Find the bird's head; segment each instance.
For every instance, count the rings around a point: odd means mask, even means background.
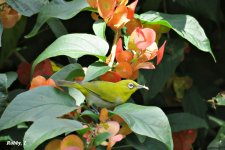
[[[122,88],[121,90],[122,90],[126,93],[128,93],[133,94],[136,90],[140,89],[144,89],[149,90],[149,88],[143,85],[141,85],[136,82],[132,80],[122,80],[119,82],[116,83],[120,85],[118,86]]]

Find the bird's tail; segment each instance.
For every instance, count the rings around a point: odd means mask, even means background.
[[[84,89],[84,88],[80,83],[76,82],[69,81],[63,80],[56,80],[55,82],[57,86],[67,87],[74,88],[75,88],[81,91],[81,93]]]

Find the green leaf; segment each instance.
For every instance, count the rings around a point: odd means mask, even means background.
[[[182,100],[182,104],[184,112],[187,112],[193,114],[202,118],[205,120],[207,120],[207,111],[208,107],[206,102],[201,96],[198,91],[198,89],[194,86],[192,87],[188,90],[186,91],[183,99]]]
[[[89,110],[84,110],[86,111],[82,112],[81,116],[87,116],[91,118],[96,122],[99,120],[99,116],[95,113]]]
[[[20,38],[24,31],[26,24],[26,20],[28,20],[24,17],[22,17],[18,23],[12,28],[8,29],[4,29],[4,31],[2,35],[2,47],[0,51],[0,67],[4,62],[12,53],[16,51],[17,45]]]
[[[58,117],[70,112],[76,109],[75,104],[75,102],[73,98],[67,94],[55,88],[46,86],[42,86],[44,87],[38,87],[23,93],[22,93],[15,97],[15,98],[8,106],[5,110],[1,117],[0,122],[0,130],[6,129],[16,125],[25,121],[34,121],[45,116],[54,117]]]
[[[70,97],[71,96],[76,100],[76,104],[77,106],[81,106],[81,105],[84,101],[85,100],[85,96],[80,92],[82,91],[80,91],[75,88],[71,88],[67,89],[69,90]]]
[[[214,100],[216,105],[221,106],[225,106],[225,93],[218,93],[216,97],[213,98],[213,100]]]
[[[7,79],[7,88],[9,88],[12,83],[17,79],[17,73],[15,72],[8,72],[6,73]]]
[[[203,29],[200,25],[196,19],[191,16],[187,15],[182,15],[166,14],[152,11],[148,11],[148,12],[141,14],[140,17],[141,21],[148,24],[160,24],[168,27],[171,28],[178,34],[182,37],[187,40],[195,46],[200,50],[204,51],[205,52],[209,52],[213,57],[215,61],[215,58],[213,54],[211,49],[209,40],[205,34],[204,30]]]
[[[8,95],[7,86],[7,75],[5,74],[0,74],[0,115],[1,115],[7,104],[6,100],[7,100]]]
[[[70,132],[82,129],[83,127],[83,125],[79,122],[75,120],[62,119],[46,117],[44,117],[34,122],[31,126],[26,132],[24,136],[24,144],[24,149],[27,150],[33,150],[39,145],[43,142],[47,140],[67,132]]]
[[[51,29],[54,34],[57,38],[63,35],[69,34],[68,33],[68,32],[64,25],[63,24],[59,19],[55,18],[52,18],[48,20],[47,23]]]
[[[49,3],[42,8],[38,15],[37,21],[33,29],[32,30],[26,37],[29,38],[36,35],[38,31],[44,23],[50,19],[51,18],[56,18],[66,20],[72,18],[85,8],[89,6],[89,4],[84,0],[65,1],[63,0],[54,0]]]
[[[168,149],[165,144],[162,143],[157,140],[152,138],[146,137],[145,141],[143,143],[138,140],[137,136],[136,136],[133,134],[129,135],[128,135],[125,139],[127,143],[133,147],[138,150],[151,150],[153,148],[156,150],[168,150]]]
[[[175,113],[171,114],[167,115],[167,116],[169,120],[172,131],[173,132],[177,132],[189,129],[206,128],[208,128],[208,126],[206,122],[206,121],[201,118],[191,114],[187,113]]]
[[[69,77],[72,75],[74,80],[74,77],[79,76],[84,76],[84,73],[81,65],[77,63],[74,64],[70,64],[66,66],[65,66],[51,76],[50,78],[54,80],[73,80]]]
[[[106,24],[105,21],[101,20],[98,20],[94,22],[93,26],[93,30],[95,34],[96,35],[100,37],[105,40],[106,40],[105,32],[106,28]]]
[[[107,72],[110,68],[108,65],[102,62],[96,62],[92,64],[87,68],[87,71],[84,79],[83,82],[85,82],[95,79],[95,78],[100,76],[101,75],[102,75]]]
[[[145,85],[148,87],[150,87],[150,92],[146,90],[141,90],[144,100],[144,104],[149,104],[150,100],[156,96],[162,89],[166,82],[174,73],[176,68],[181,61],[183,56],[183,42],[179,40],[176,40],[172,41],[166,42],[169,43],[166,47],[166,49],[170,49],[171,53],[172,54],[167,54],[165,53],[161,63],[157,66],[156,65],[156,69],[152,70],[140,70],[140,74],[138,78],[138,83]]]
[[[34,14],[38,13],[42,7],[49,3],[49,1],[47,0],[31,0],[33,1],[27,0],[6,0],[7,4],[8,4],[13,8],[23,15],[26,16],[30,17],[31,16]]]
[[[213,149],[218,150],[222,149],[220,150],[224,149],[225,145],[225,126],[222,126],[217,134],[217,136],[212,140],[214,141],[211,141],[207,148],[208,150]]]
[[[111,134],[107,132],[103,132],[105,133],[98,134],[94,140],[94,145],[97,146],[99,145],[111,136]]]
[[[164,113],[160,108],[152,106],[143,106],[130,103],[125,103],[115,108],[113,112],[123,118],[125,122],[126,122],[133,132],[142,135],[152,138],[153,138],[165,144],[168,148],[168,149],[173,150],[173,143],[172,139],[171,130],[168,119]]]
[[[84,55],[92,55],[96,56],[100,58],[105,57],[106,53],[107,54],[109,47],[108,43],[104,40],[96,36],[89,34],[80,34],[77,33],[73,34],[68,34],[60,37],[56,40],[39,55],[34,62],[32,68],[33,71],[35,67],[35,66],[42,61],[48,58],[57,56],[64,55],[72,58],[76,58],[76,59]]]

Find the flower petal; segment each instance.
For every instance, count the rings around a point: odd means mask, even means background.
[[[141,69],[155,69],[155,67],[153,63],[149,62],[141,62],[143,63],[139,63],[132,69],[136,70]]]
[[[122,5],[121,5],[117,6],[117,7],[115,11],[110,19],[107,24],[109,26],[113,29],[116,29],[117,30],[122,28],[129,20],[127,17],[128,10],[126,6]]]
[[[109,138],[108,147],[107,145],[107,150],[111,150],[111,149],[116,143],[117,142],[121,141],[124,137],[122,134],[118,134],[118,135],[113,136]]]
[[[157,64],[156,62],[157,66],[161,61],[163,57],[165,45],[166,43],[166,41],[165,41],[158,51],[157,58]]]
[[[98,0],[98,11],[101,17],[105,19],[107,19],[112,16],[113,13],[116,5],[116,0]]]
[[[154,42],[156,38],[156,34],[154,30],[149,28],[142,28],[144,29],[137,27],[139,28],[137,28],[133,31],[137,33],[136,34],[134,38],[134,42],[136,45],[140,50],[144,50]]]
[[[120,52],[121,53],[123,50],[122,43],[122,39],[120,37],[117,43],[116,50],[116,60],[117,58]]]
[[[135,11],[136,6],[138,2],[138,0],[135,0],[134,2],[127,6],[128,10],[127,18],[129,19],[133,19]]]

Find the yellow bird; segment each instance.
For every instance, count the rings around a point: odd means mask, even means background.
[[[77,82],[66,81],[62,80],[59,80],[55,82],[57,86],[70,87],[78,89],[86,98],[87,104],[90,105],[94,105],[98,107],[113,108],[118,105],[126,102],[135,91],[143,88],[148,90],[148,87],[139,84],[132,80],[122,80],[116,83],[104,81],[99,81],[85,82],[81,84]]]

